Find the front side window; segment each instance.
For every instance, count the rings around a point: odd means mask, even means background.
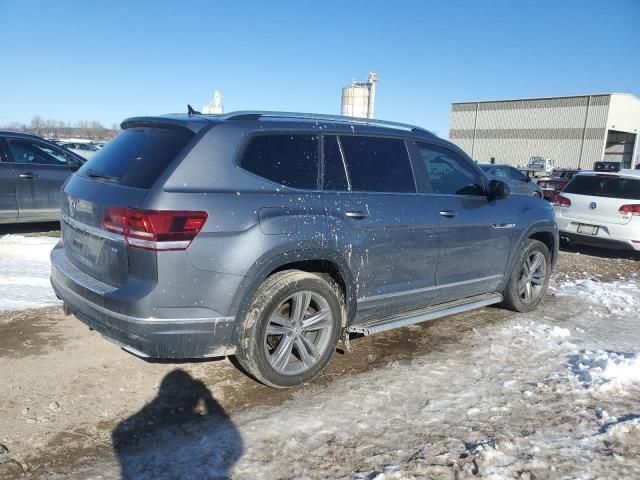
[[[416,190],[410,161],[404,140],[388,138],[356,136],[340,136],[339,140],[341,144],[351,184],[352,191],[403,193],[414,193]]]
[[[417,168],[421,186],[424,191],[438,194],[471,196],[484,195],[484,189],[481,177],[461,156],[446,148],[434,145],[418,142],[417,147],[419,155]]]
[[[318,189],[318,169],[319,165],[318,144],[318,137],[312,135],[292,134],[275,134],[273,135],[260,135],[253,138],[247,147],[239,163],[240,167],[252,173],[285,186],[301,189]]]
[[[67,165],[69,158],[63,153],[45,144],[24,139],[9,138],[8,141],[10,151],[13,158],[14,162],[22,164],[30,164],[53,165],[63,166]]]

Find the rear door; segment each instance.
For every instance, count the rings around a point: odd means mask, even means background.
[[[421,191],[432,194],[438,211],[440,247],[437,268],[438,303],[468,296],[495,291],[504,276],[510,251],[514,224],[505,199],[488,200],[482,176],[472,163],[447,147],[423,142],[415,142],[416,176]]]
[[[345,135],[324,135],[324,188],[323,199],[329,225],[328,247],[340,250],[348,261],[357,285],[358,305],[357,322],[369,318],[418,308],[432,303],[436,279],[436,267],[438,252],[437,219],[432,199],[417,193],[406,144],[404,139]]]
[[[27,138],[7,137],[8,151],[12,158],[16,182],[16,194],[19,212],[17,221],[38,221],[57,220],[59,216],[61,199],[61,187],[71,173],[71,156],[43,142]]]
[[[9,161],[9,158],[6,154],[6,147],[4,139],[0,138],[0,223],[12,223],[17,221],[18,215],[18,205],[16,197],[15,178],[13,163]]]

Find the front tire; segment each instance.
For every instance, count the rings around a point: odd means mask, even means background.
[[[550,278],[552,265],[550,252],[545,244],[537,240],[529,239],[525,247],[516,261],[503,294],[504,298],[503,305],[507,308],[519,312],[529,312],[535,310],[545,296]]]
[[[320,373],[334,354],[340,335],[342,324],[342,293],[338,286],[314,274],[297,270],[286,270],[269,276],[259,288],[249,309],[242,327],[236,358],[242,367],[257,380],[272,387],[283,388],[291,387],[307,382]]]

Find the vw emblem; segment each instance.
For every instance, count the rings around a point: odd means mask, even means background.
[[[597,203],[596,202],[592,202],[589,204],[589,208],[591,209],[595,209],[597,207]]]
[[[75,215],[77,204],[77,200],[70,196],[69,195],[68,200],[69,212],[72,217]]]

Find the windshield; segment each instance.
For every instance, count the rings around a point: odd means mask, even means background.
[[[633,200],[640,200],[640,179],[635,179],[622,177],[618,177],[611,175],[577,175],[573,179],[565,188],[562,192],[573,194]]]

